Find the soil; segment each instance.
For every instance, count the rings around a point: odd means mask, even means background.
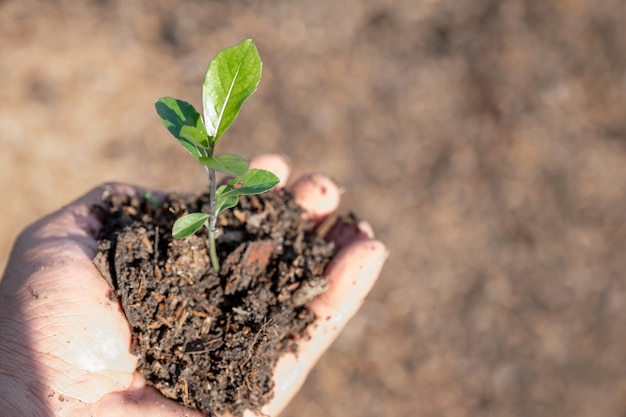
[[[165,396],[210,415],[228,412],[241,417],[245,409],[258,410],[273,396],[272,371],[280,355],[287,350],[295,351],[297,340],[307,337],[307,328],[316,317],[306,306],[313,297],[326,289],[327,281],[324,269],[334,251],[333,245],[318,237],[289,192],[281,191],[257,196],[242,197],[237,207],[222,214],[218,219],[219,234],[217,240],[222,269],[216,274],[211,266],[207,250],[206,231],[184,239],[174,239],[171,234],[172,225],[179,215],[208,209],[208,195],[168,195],[161,206],[148,196],[105,196],[106,209],[96,208],[104,223],[99,239],[99,252],[94,261],[115,290],[133,331],[132,351],[139,357],[138,370],[150,384],[159,389]]]

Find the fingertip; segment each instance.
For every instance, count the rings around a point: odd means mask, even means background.
[[[279,154],[261,154],[251,158],[249,164],[249,168],[263,169],[274,173],[279,179],[278,187],[284,187],[286,183],[291,170],[290,167],[290,161],[285,155]]]
[[[332,180],[326,176],[319,174],[313,174],[301,178],[292,185],[292,191],[295,193],[297,202],[305,211],[310,218],[317,221],[321,221],[335,211],[339,205],[340,197],[340,190],[337,184]]]

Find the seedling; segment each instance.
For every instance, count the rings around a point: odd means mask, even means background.
[[[247,161],[236,155],[225,154],[214,155],[215,146],[236,118],[243,104],[256,90],[261,77],[262,64],[254,42],[248,39],[233,47],[220,51],[210,63],[206,72],[202,90],[203,113],[202,118],[192,105],[184,101],[169,97],[160,98],[155,104],[156,110],[167,128],[184,148],[204,167],[210,181],[209,196],[209,213],[190,213],[178,218],[173,227],[172,233],[175,238],[184,238],[190,236],[203,227],[208,229],[209,253],[213,269],[218,273],[220,268],[215,241],[217,217],[224,211],[237,205],[239,196],[263,193],[272,189],[280,180],[270,171],[249,168]],[[216,171],[235,177],[231,181],[218,187],[216,183]]]

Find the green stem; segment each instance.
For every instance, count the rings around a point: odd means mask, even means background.
[[[210,184],[209,199],[210,197],[209,208],[208,237],[209,241],[209,255],[211,260],[212,266],[216,273],[219,273],[220,267],[217,255],[215,237],[217,216],[216,215],[216,173],[214,169],[206,168],[209,178]],[[213,152],[211,151],[209,156],[213,156]]]
[[[208,233],[209,243],[209,253],[211,261],[212,266],[216,273],[219,273],[220,268],[219,261],[217,256],[214,229],[212,232],[210,228],[209,229]]]

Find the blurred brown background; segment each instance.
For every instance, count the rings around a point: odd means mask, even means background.
[[[157,97],[170,94],[199,105],[201,81],[208,61],[218,50],[250,37],[255,38],[265,65],[260,90],[246,105],[220,150],[249,156],[259,152],[285,152],[293,162],[295,175],[321,170],[345,186],[342,211],[354,208],[389,246],[392,254],[382,277],[358,316],[319,364],[284,416],[626,416],[626,3],[622,0],[399,0],[233,1],[117,0],[68,1],[0,0],[0,249],[0,268],[5,265],[11,243],[23,226],[105,181],[114,180],[173,190],[191,190],[206,186],[202,172],[162,126],[152,106]]]

